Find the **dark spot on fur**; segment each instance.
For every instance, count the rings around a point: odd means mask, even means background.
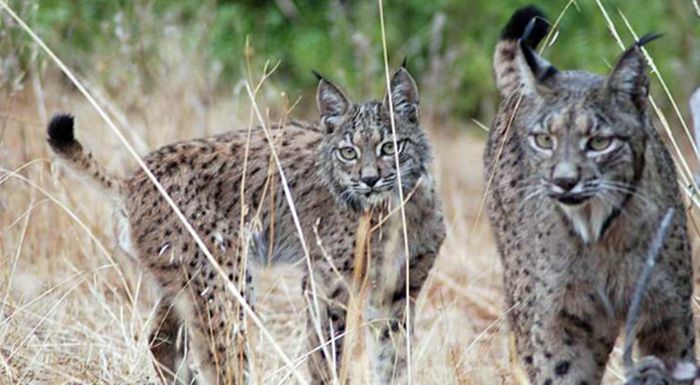
[[[593,328],[591,324],[585,320],[573,314],[569,313],[565,311],[560,311],[560,317],[566,321],[570,322],[574,326],[575,326],[583,330],[589,334],[593,332]]]
[[[557,376],[563,376],[567,374],[569,370],[570,366],[570,365],[569,361],[561,361],[556,364],[554,371]]]

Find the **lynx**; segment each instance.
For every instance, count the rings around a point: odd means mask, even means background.
[[[693,362],[695,339],[690,299],[692,292],[692,264],[684,211],[672,159],[651,122],[648,110],[648,80],[641,46],[655,37],[645,37],[624,52],[607,77],[577,70],[559,71],[534,50],[549,30],[544,14],[532,6],[518,10],[507,25],[495,50],[494,65],[496,82],[502,98],[489,138],[484,157],[486,177],[489,184],[487,208],[504,269],[504,284],[518,360],[533,385],[598,385],[632,298],[635,284],[644,266],[646,252],[664,213],[672,207],[676,212],[642,304],[636,339],[640,355],[657,357],[668,369],[685,360]]]
[[[262,127],[251,130],[247,166],[243,166],[249,130],[233,131],[217,136],[180,142],[160,148],[143,159],[226,272],[225,279],[213,268],[141,168],[122,180],[107,173],[74,137],[73,117],[57,115],[48,126],[49,145],[55,153],[119,197],[128,225],[121,233],[122,243],[130,244],[129,250],[151,274],[162,291],[162,299],[152,345],[153,354],[171,382],[182,359],[183,347],[175,343],[179,327],[186,324],[192,370],[199,384],[244,384],[246,354],[240,312],[226,286],[226,279],[239,287],[246,283],[247,301],[253,301],[251,289],[255,285],[242,260],[240,247],[247,247],[250,263],[294,263],[306,258],[270,149],[274,145],[277,150],[310,255],[313,277],[307,275],[305,288],[312,277],[317,284],[323,338],[334,343],[333,349],[317,349],[309,364],[313,384],[331,383],[334,362],[339,364],[346,321],[347,283],[352,280],[355,232],[359,217],[370,212],[372,269],[369,273],[370,295],[365,314],[372,314],[376,346],[373,372],[379,384],[391,383],[395,364],[400,374],[407,356],[401,338],[394,335],[404,329],[406,301],[410,301],[410,311],[436,257],[445,234],[441,210],[430,169],[432,160],[429,141],[419,122],[419,102],[417,86],[408,71],[401,66],[391,78],[391,94],[378,101],[352,103],[338,87],[320,77],[317,94],[320,123],[293,122],[272,129],[273,143],[269,143]],[[399,157],[403,194],[409,198],[405,206],[410,255],[405,255],[400,230],[403,223],[396,210],[400,202],[395,156]],[[317,332],[309,329],[310,350],[319,347]],[[390,106],[394,110],[396,141],[392,136]],[[410,269],[409,283],[404,273],[406,263]]]

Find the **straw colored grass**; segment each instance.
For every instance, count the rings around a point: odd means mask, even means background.
[[[163,79],[162,87],[147,99],[135,101],[139,113],[132,116],[119,110],[118,95],[106,95],[93,84],[75,78],[94,99],[91,103],[60,80],[60,72],[51,69],[43,82],[36,87],[0,97],[0,260],[0,384],[156,384],[157,376],[148,347],[148,338],[157,299],[146,274],[118,250],[112,232],[110,201],[88,183],[52,166],[45,140],[45,111],[68,111],[77,115],[77,135],[109,169],[124,174],[138,166],[135,156],[169,142],[287,119],[296,103],[290,103],[265,81],[271,72],[264,68],[258,84],[248,56],[248,80],[241,92],[214,99],[204,107],[181,95],[199,86],[184,75],[201,68],[184,68],[175,79]],[[497,385],[523,383],[508,354],[509,340],[505,319],[508,312],[501,295],[501,268],[487,221],[480,220],[484,193],[481,156],[484,139],[483,129],[463,122],[435,125],[425,122],[433,141],[436,156],[435,169],[447,219],[447,237],[433,271],[420,298],[412,325],[417,338],[411,346],[411,375],[413,384]],[[307,380],[307,301],[302,297],[300,280],[308,261],[296,265],[255,268],[257,321],[249,325],[251,384],[302,383]],[[620,383],[619,349],[615,350],[604,382]],[[693,182],[688,161],[681,167],[684,187]],[[293,111],[294,116],[315,119],[314,111]],[[674,147],[676,157],[690,158],[678,145]],[[667,134],[672,137],[674,131],[661,114]],[[430,117],[428,100],[422,108]],[[359,317],[354,327],[366,326]],[[133,143],[130,151],[123,145]]]
[[[19,174],[34,183],[35,187],[16,177],[7,178],[0,186],[0,224],[2,231],[0,246],[0,296],[3,300],[3,317],[0,323],[0,377],[9,383],[62,384],[66,382],[93,384],[156,383],[156,375],[151,362],[147,338],[156,299],[144,273],[118,252],[111,230],[109,202],[87,183],[50,166],[45,160],[26,166]],[[508,338],[501,292],[501,268],[486,220],[474,227],[482,194],[481,153],[484,141],[476,127],[449,126],[430,130],[435,147],[437,175],[445,206],[448,236],[418,305],[414,325],[417,339],[413,347],[413,382],[423,384],[509,384],[514,382],[508,356]],[[262,321],[293,363],[306,355],[306,305],[299,284],[304,265],[256,269],[256,309]],[[32,95],[21,94],[14,97],[27,102],[13,112],[14,120],[8,120],[1,161],[4,169],[14,169],[24,164],[21,151],[7,150],[25,148],[30,159],[47,158],[43,125],[36,121]],[[49,111],[70,109],[78,115],[78,133],[104,162],[119,170],[116,164],[131,164],[126,153],[111,150],[116,138],[98,134],[105,126],[79,95],[61,92],[49,85]],[[256,327],[251,327],[253,384],[294,383],[280,358],[269,345]],[[210,112],[210,127],[230,128],[230,120],[219,120],[221,104]],[[152,107],[153,118],[166,113],[171,104],[163,102]],[[117,262],[118,270],[101,250],[100,243]],[[70,108],[59,106],[65,97]],[[51,194],[48,200],[37,187]],[[134,296],[134,306],[129,299],[128,290]],[[307,376],[305,364],[298,371]],[[21,131],[29,132],[23,143]],[[74,218],[61,205],[71,209]]]
[[[0,377],[9,381],[49,383],[156,383],[147,338],[156,298],[144,274],[119,252],[112,235],[110,202],[88,183],[49,164],[43,124],[37,120],[33,94],[27,92],[17,95],[13,119],[5,119],[6,131],[2,146],[0,198],[2,237],[0,243],[0,296],[3,300],[3,316],[0,326]],[[418,340],[413,350],[414,382],[431,383],[439,377],[448,383],[500,383],[508,375],[500,294],[500,267],[486,224],[472,230],[481,190],[481,138],[449,128],[433,135],[436,144],[437,170],[445,202],[449,232],[443,251],[418,307],[415,323]],[[292,361],[306,354],[306,303],[301,295],[299,281],[305,265],[259,269],[256,273],[257,290],[256,307],[264,324]],[[46,84],[48,111],[67,110],[78,116],[77,133],[108,167],[120,172],[136,167],[124,151],[115,150],[117,138],[104,134],[106,127],[80,96],[56,84]],[[280,359],[253,326],[250,339],[255,383],[275,384],[289,376]],[[228,103],[222,103],[211,110],[207,124],[223,131],[237,124],[220,118]],[[179,101],[162,101],[151,106],[149,120],[156,121]],[[473,238],[474,252],[466,251],[466,234]],[[5,174],[26,164],[15,176]],[[168,132],[165,124],[159,131]],[[487,366],[482,360],[490,356]],[[298,368],[306,374],[305,365]]]

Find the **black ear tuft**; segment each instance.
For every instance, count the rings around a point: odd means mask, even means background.
[[[406,69],[407,67],[407,57],[405,56],[402,62],[401,67],[402,68]]]
[[[326,80],[320,73],[315,70],[311,70],[312,74],[316,77],[318,81],[325,80]]]
[[[501,34],[501,40],[517,40],[522,39],[523,44],[529,47],[536,47],[542,41],[549,31],[549,23],[545,15],[540,9],[533,5],[528,6],[518,9],[511,17]]]
[[[647,33],[647,34],[641,37],[635,44],[637,47],[641,47],[652,41],[656,40],[664,35],[663,33]]]
[[[535,78],[538,82],[542,82],[555,75],[559,71],[547,61],[538,55],[532,48],[523,45],[522,50],[525,59]]]
[[[47,131],[48,131],[48,141],[52,146],[60,148],[75,142],[74,133],[74,117],[68,114],[56,114],[49,123]]]

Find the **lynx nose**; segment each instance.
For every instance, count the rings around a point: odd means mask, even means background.
[[[367,185],[369,188],[374,187],[374,186],[380,178],[377,174],[373,175],[363,176],[361,179],[361,181]]]
[[[578,167],[568,162],[563,162],[556,165],[552,173],[552,180],[553,184],[561,188],[565,192],[572,190],[578,183],[580,179],[580,175]]]

